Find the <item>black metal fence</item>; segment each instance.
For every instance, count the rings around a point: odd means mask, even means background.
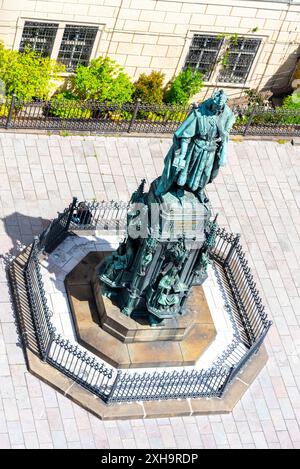
[[[159,133],[166,134],[173,133],[192,109],[194,105],[188,105],[144,104],[138,101],[136,103],[116,104],[99,103],[94,101],[58,100],[53,99],[49,101],[33,101],[29,102],[18,99],[13,95],[0,104],[0,128],[13,129],[31,129],[55,131],[86,131],[98,133]],[[232,108],[237,116],[237,121],[231,133],[246,135],[300,136],[300,109],[290,109],[259,107],[236,107]]]
[[[220,286],[223,290],[224,301],[234,327],[234,340],[218,358],[210,369],[204,370],[133,373],[116,371],[101,363],[97,359],[62,337],[56,331],[51,322],[51,314],[48,307],[40,269],[40,253],[58,244],[70,230],[94,229],[103,226],[103,221],[98,214],[110,214],[104,224],[108,231],[110,226],[109,219],[124,225],[124,210],[127,204],[118,202],[89,203],[85,202],[78,203],[74,198],[69,207],[51,224],[49,229],[34,241],[25,268],[25,279],[36,338],[41,359],[47,362],[103,400],[107,403],[140,400],[149,400],[206,397],[221,397],[232,380],[260,347],[271,324],[266,315],[238,238],[222,230],[218,230],[216,243],[212,256],[214,267],[218,273]],[[87,224],[83,217],[81,227],[79,214],[82,207],[86,210],[94,207]],[[68,220],[62,224],[56,220]]]

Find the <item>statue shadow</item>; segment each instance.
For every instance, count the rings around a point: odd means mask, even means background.
[[[15,212],[2,218],[4,225],[4,231],[8,238],[9,245],[4,248],[10,247],[5,253],[0,250],[0,257],[4,260],[15,256],[27,246],[33,242],[35,236],[39,235],[47,228],[51,221],[42,217],[34,217],[23,214],[19,212]]]
[[[24,356],[27,363],[27,354],[26,350],[30,349],[34,354],[39,355],[39,350],[36,338],[36,333],[32,321],[32,315],[25,292],[26,288],[24,276],[24,263],[27,261],[31,245],[35,236],[39,236],[50,224],[51,220],[40,217],[33,217],[17,212],[15,212],[2,219],[7,242],[2,247],[2,253],[0,250],[0,257],[3,269],[6,273],[9,292],[9,299],[12,306],[13,320],[17,333],[17,338],[16,345],[22,348],[24,352]],[[58,274],[62,273],[63,266],[60,270],[60,263],[48,262],[55,253],[58,260],[63,253],[66,261],[72,262],[72,252],[67,247],[72,240],[76,242],[80,236],[71,232],[57,248],[54,252],[41,258],[41,263],[43,267],[47,269],[50,275],[48,279],[43,278],[47,299],[48,306],[51,312],[55,310],[59,315],[67,313],[70,317],[69,326],[72,330],[74,338],[76,336],[76,332],[63,276]],[[109,241],[101,236],[97,236],[97,242],[101,243],[103,251],[110,251],[114,250]],[[65,300],[60,311],[60,303],[54,305],[50,297],[49,292],[55,292]],[[87,234],[87,241],[90,238]],[[92,319],[96,320],[96,316]]]

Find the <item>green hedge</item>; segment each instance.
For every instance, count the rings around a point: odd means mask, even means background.
[[[54,96],[50,104],[50,108],[49,115],[62,118],[73,118],[88,119],[92,117],[92,111],[85,106],[81,106],[80,100],[73,95],[69,92],[63,92]]]

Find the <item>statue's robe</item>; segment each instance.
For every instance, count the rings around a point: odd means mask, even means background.
[[[169,191],[174,183],[178,186],[198,193],[202,191],[207,183],[211,182],[217,175],[220,166],[224,165],[226,160],[226,150],[229,132],[235,120],[234,114],[226,104],[220,115],[216,115],[210,108],[212,100],[208,99],[197,108],[191,111],[189,115],[176,131],[173,138],[173,144],[165,158],[163,173],[159,180],[156,191],[156,195],[163,195]],[[183,155],[185,163],[184,168],[178,168],[173,165],[174,160],[177,155]]]

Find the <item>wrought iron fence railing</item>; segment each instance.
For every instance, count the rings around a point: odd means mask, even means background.
[[[94,101],[58,100],[54,98],[49,101],[24,101],[12,96],[0,103],[0,128],[15,129],[31,129],[55,131],[86,131],[98,133],[159,133],[166,134],[173,133],[195,105],[145,104],[140,102],[120,104],[101,103]],[[232,109],[238,117],[231,134],[278,136],[300,136],[300,109],[289,109],[253,106],[243,107],[236,106]]]
[[[234,338],[232,342],[208,370],[193,370],[135,373],[116,371],[62,337],[54,328],[51,321],[51,313],[48,307],[40,267],[40,256],[43,251],[49,252],[62,241],[69,231],[88,229],[93,230],[99,227],[109,230],[111,225],[108,220],[115,220],[118,225],[125,224],[127,203],[122,202],[80,203],[74,198],[69,207],[65,209],[41,236],[34,241],[24,270],[26,286],[40,358],[53,366],[107,403],[142,400],[207,397],[222,397],[228,385],[262,344],[271,324],[266,315],[238,237],[219,229],[217,235],[216,243],[212,256],[219,278],[221,287],[226,284],[226,289],[223,293],[226,308],[230,311],[231,319],[234,326]],[[87,224],[85,215],[78,219],[78,213],[82,208],[91,212]],[[99,215],[106,214],[105,223]]]

